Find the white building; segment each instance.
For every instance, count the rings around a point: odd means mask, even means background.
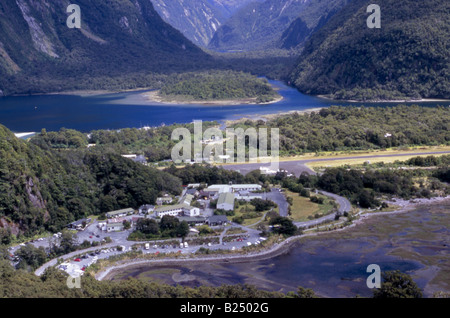
[[[231,187],[233,192],[246,191],[260,191],[262,188],[262,186],[257,184],[241,184],[239,185],[231,185]]]
[[[129,215],[134,214],[134,209],[130,208],[126,209],[124,209],[115,211],[107,212],[106,215],[107,218],[112,218],[123,217]]]
[[[180,204],[176,205],[159,207],[155,209],[155,212],[158,217],[162,217],[166,215],[175,216],[182,216],[182,215],[191,217],[200,215],[200,210],[199,208],[190,206],[186,204]]]
[[[261,194],[257,194],[251,193],[248,191],[241,191],[237,193],[235,199],[237,200],[241,200],[250,201],[254,199],[263,199],[263,197]]]
[[[158,205],[169,204],[173,202],[173,198],[169,196],[165,196],[163,197],[158,197],[156,201],[156,202]]]
[[[142,214],[148,214],[154,212],[155,208],[155,206],[153,205],[142,205],[139,209],[139,213]]]
[[[116,232],[123,231],[124,227],[123,223],[108,223],[107,226],[107,232]]]
[[[205,189],[204,191],[210,192],[214,192],[219,194],[224,193],[232,192],[247,191],[258,191],[262,189],[262,186],[257,184],[237,184],[233,185],[212,185]]]

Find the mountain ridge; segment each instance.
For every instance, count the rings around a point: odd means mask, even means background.
[[[186,38],[177,30],[162,20],[150,1],[143,0],[98,2],[94,0],[78,0],[81,11],[81,29],[70,29],[66,26],[68,2],[64,0],[37,2],[30,0],[18,0],[14,2],[0,2],[0,88],[5,94],[37,92],[32,87],[41,85],[44,80],[52,82],[57,78],[61,79],[59,85],[55,84],[52,90],[69,89],[71,85],[83,81],[87,84],[93,78],[105,76],[114,77],[132,73],[155,72],[165,72],[169,68],[173,70],[196,69],[199,60],[209,61],[210,57]],[[22,91],[22,86],[32,86],[29,90]],[[65,85],[63,80],[71,82]]]
[[[421,4],[410,0],[399,3],[392,0],[379,0],[382,13],[382,27],[378,29],[369,29],[365,23],[369,15],[366,10],[371,1],[354,0],[333,17],[305,43],[304,49],[290,77],[294,85],[303,93],[315,95],[327,95],[331,98],[365,100],[379,100],[413,98],[450,98],[450,58],[448,54],[450,50],[450,5],[447,1],[431,0]]]

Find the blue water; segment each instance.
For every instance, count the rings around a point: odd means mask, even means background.
[[[120,280],[130,276],[149,281],[155,280],[174,285],[179,284],[192,287],[205,285],[210,286],[220,286],[224,284],[250,284],[262,289],[281,292],[296,291],[299,286],[312,289],[323,297],[354,297],[358,295],[371,298],[373,291],[367,287],[366,280],[371,273],[366,273],[369,264],[378,264],[382,272],[397,270],[409,274],[423,291],[435,277],[424,271],[430,265],[436,266],[445,273],[448,262],[448,247],[444,243],[449,241],[449,232],[441,231],[447,228],[448,220],[449,203],[444,203],[438,207],[422,207],[407,214],[390,215],[369,219],[365,223],[347,231],[353,233],[350,238],[344,233],[330,237],[326,235],[316,237],[294,244],[286,254],[264,260],[255,261],[251,260],[240,263],[226,263],[218,264],[206,262],[195,264],[181,264],[177,266],[143,266],[142,268],[126,270],[113,280]],[[185,276],[186,280],[177,282],[171,272],[163,273],[161,269],[174,270]],[[439,286],[438,290],[448,291],[449,275],[443,275],[444,284]],[[385,224],[391,225],[393,229],[376,235],[370,234],[385,229]],[[394,252],[400,250],[413,251],[397,257]],[[426,233],[437,233],[438,230],[440,235],[429,235],[426,240],[420,239]],[[430,298],[433,289],[429,289],[424,295]],[[423,221],[421,227],[410,226]]]
[[[52,95],[5,97],[0,98],[0,124],[4,125],[14,132],[37,132],[44,128],[50,131],[58,130],[63,127],[75,129],[85,132],[98,129],[117,129],[129,127],[158,126],[164,124],[169,125],[175,123],[188,123],[194,120],[213,121],[220,121],[247,117],[256,118],[260,115],[335,105],[373,106],[378,104],[338,102],[327,100],[302,94],[295,89],[287,86],[277,81],[269,81],[279,89],[280,94],[285,98],[277,103],[266,105],[207,106],[197,105],[163,105],[155,103],[151,105],[145,102],[140,92],[119,93],[85,97],[68,95]],[[450,105],[450,102],[432,102],[420,104],[432,107],[438,105]],[[397,105],[399,103],[382,103],[383,106]]]

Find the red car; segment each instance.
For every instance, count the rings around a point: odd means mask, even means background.
[[[81,262],[81,259],[79,258],[74,259],[75,262]]]
[[[84,267],[80,269],[83,271],[85,271],[86,267]]]

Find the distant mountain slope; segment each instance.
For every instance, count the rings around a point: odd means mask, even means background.
[[[310,94],[325,94],[335,98],[367,100],[372,99],[394,99],[407,97],[420,98],[450,98],[450,2],[445,0],[412,1],[380,0],[376,2],[381,8],[381,29],[369,29],[366,24],[369,15],[366,11],[367,7],[372,1],[354,0],[334,16],[308,40],[295,68],[291,75],[291,80],[302,92]]]
[[[209,45],[209,49],[220,50],[254,50],[263,49],[274,45],[278,40],[283,32],[298,16],[305,5],[309,0],[267,0],[262,3],[252,3],[236,12],[215,34]]]
[[[299,14],[298,18],[294,20],[282,34],[277,46],[283,49],[300,49],[306,40],[314,33],[322,27],[343,7],[352,0],[313,0],[308,2]]]
[[[207,46],[216,31],[236,10],[251,2],[261,1],[263,0],[191,0],[187,1],[183,0],[151,0],[158,12],[165,21],[180,31],[189,39],[196,44],[202,46]]]
[[[148,0],[116,1],[78,0],[77,4],[81,7],[82,29],[69,29],[66,25],[68,0],[41,1],[25,0],[0,1],[0,89],[7,93],[24,93],[38,91],[56,78],[64,78],[71,84],[90,81],[92,77],[109,76],[118,76],[134,72],[192,69],[200,61],[209,57],[187,39],[176,29],[164,22]],[[59,85],[49,85],[52,89],[57,90]],[[68,90],[71,87],[61,87]]]
[[[350,0],[266,0],[262,3],[257,3],[251,4],[243,8],[233,15],[216,33],[210,43],[210,48],[217,50],[255,50],[279,48],[286,49],[290,49],[300,47],[309,36],[323,25]]]

